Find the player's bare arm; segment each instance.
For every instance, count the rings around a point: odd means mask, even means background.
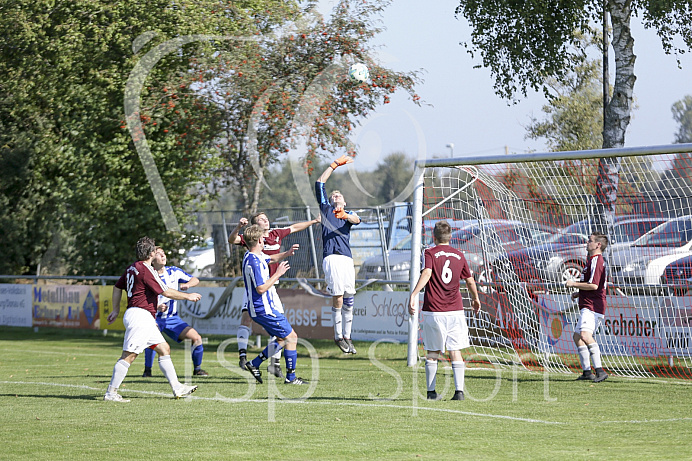
[[[428,268],[424,268],[422,272],[416,285],[411,293],[409,300],[409,312],[411,315],[415,315],[417,311],[416,302],[421,291],[427,284],[430,279],[432,275],[432,270]]]
[[[201,294],[197,293],[185,293],[169,288],[168,288],[161,294],[169,299],[180,300],[185,300],[193,302],[198,302],[201,298]]]
[[[269,256],[271,263],[276,263],[288,257],[293,255],[298,249],[299,251],[299,244],[294,244],[290,249],[282,253],[279,253],[272,255]]]
[[[289,229],[291,233],[298,232],[306,229],[312,225],[321,222],[321,215],[318,215],[315,219],[308,221],[301,222],[293,224],[294,225],[289,226]]]
[[[275,273],[263,284],[256,287],[257,293],[261,295],[267,292],[279,279],[283,275],[290,269],[290,264],[286,261],[284,261],[279,264]]]
[[[193,277],[187,282],[179,285],[179,290],[181,291],[185,291],[189,289],[198,285],[200,281],[197,277]]]
[[[115,321],[119,315],[120,309],[120,304],[122,297],[122,290],[116,287],[113,287],[112,303],[113,303],[112,309],[111,313],[107,316],[108,323],[109,325]]]
[[[581,282],[570,280],[569,280],[565,282],[565,286],[571,288],[577,288],[581,290],[590,291],[594,291],[598,289],[598,285],[596,284],[589,283],[585,282]]]
[[[470,277],[465,279],[466,285],[471,297],[471,303],[473,310],[477,313],[480,311],[481,305],[478,292],[476,283],[474,277]]]
[[[228,238],[229,243],[237,245],[241,245],[241,239],[239,235],[241,229],[246,226],[248,222],[247,218],[242,217],[239,221],[236,227],[232,231]]]

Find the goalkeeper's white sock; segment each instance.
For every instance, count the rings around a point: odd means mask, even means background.
[[[436,386],[436,376],[438,365],[437,360],[426,359],[425,367],[427,387],[427,391],[434,391]]]
[[[455,386],[455,390],[460,391],[464,390],[465,361],[454,361],[451,362],[454,380]]]
[[[160,356],[158,361],[160,369],[168,381],[174,391],[176,389],[180,386],[180,384],[171,358],[169,354],[165,356]]]
[[[584,345],[585,346],[578,346],[578,350],[580,361],[582,368],[582,370],[587,371],[591,371],[589,350],[588,346]]]
[[[342,312],[343,320],[343,333],[344,337],[351,339],[353,315],[354,297],[344,297],[343,302]]]
[[[108,393],[113,393],[117,391],[127,374],[130,366],[128,362],[122,359],[119,359],[114,366],[112,378],[108,388]]]
[[[602,368],[601,357],[601,352],[598,343],[593,343],[588,345],[588,348],[594,368],[597,369]]]
[[[335,339],[343,339],[342,326],[342,310],[340,307],[339,309],[332,307],[333,317],[334,331]]]

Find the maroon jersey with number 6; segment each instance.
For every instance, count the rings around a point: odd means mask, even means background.
[[[138,307],[147,310],[155,317],[157,312],[158,296],[167,289],[152,266],[142,261],[138,261],[127,268],[126,272],[122,275],[115,285],[118,288],[126,291],[128,302],[127,307]]]
[[[460,288],[460,279],[466,279],[471,277],[471,272],[463,253],[449,245],[439,245],[426,249],[424,255],[424,269],[432,269],[432,275],[426,286],[422,310],[432,312],[445,312],[463,310]]]

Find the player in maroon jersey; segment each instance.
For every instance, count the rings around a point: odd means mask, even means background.
[[[250,218],[250,224],[260,226],[264,231],[264,253],[270,256],[280,253],[282,239],[292,233],[304,230],[316,223],[320,222],[320,216],[310,221],[298,222],[288,227],[271,229],[269,220],[264,212],[258,212]],[[241,316],[241,324],[238,329],[237,337],[239,356],[239,366],[245,370],[246,364],[247,345],[252,325],[252,319],[244,305]],[[229,243],[237,245],[245,245],[244,237],[239,234],[240,230],[248,224],[247,218],[241,218],[238,224],[229,236]],[[284,378],[280,365],[281,351],[278,351],[270,360],[267,371],[279,378]],[[277,264],[269,264],[270,276],[274,275],[278,266]],[[283,307],[279,300],[275,308],[283,313]],[[298,245],[293,245],[294,250],[298,250]],[[271,289],[275,291],[275,285]],[[280,298],[275,295],[276,300]]]
[[[426,287],[422,309],[424,346],[426,351],[426,363],[427,399],[438,400],[442,397],[435,392],[437,365],[439,355],[449,349],[455,385],[455,393],[451,400],[464,400],[464,377],[465,365],[460,350],[470,346],[469,336],[460,289],[460,279],[464,279],[471,298],[471,303],[474,311],[478,312],[481,306],[476,285],[463,253],[449,245],[451,237],[451,226],[445,221],[438,221],[433,232],[434,247],[425,250],[424,257],[425,264],[418,281],[409,299],[409,313],[416,316],[420,290]]]
[[[119,317],[122,291],[126,289],[127,301],[127,309],[122,320],[126,328],[121,358],[115,364],[111,381],[104,399],[108,401],[129,402],[119,395],[117,391],[127,374],[129,368],[137,356],[150,346],[159,354],[159,366],[171,385],[175,399],[191,394],[198,386],[190,386],[180,383],[170,356],[170,347],[161,334],[155,320],[159,294],[171,299],[198,302],[201,298],[200,293],[185,293],[166,287],[151,264],[156,254],[156,246],[153,239],[144,236],[137,241],[136,252],[138,261],[131,265],[116,283],[113,289],[113,310],[107,317],[109,325]]]
[[[606,275],[603,253],[608,244],[608,236],[598,233],[593,233],[589,238],[587,245],[588,261],[583,271],[580,281],[567,281],[566,286],[580,289],[572,294],[572,299],[579,299],[580,316],[576,326],[573,339],[578,349],[579,357],[583,372],[577,379],[597,382],[601,382],[608,378],[608,374],[602,368],[600,347],[592,336],[602,322],[604,317],[606,306],[606,290],[607,286]],[[594,374],[591,369],[590,358],[597,373]]]

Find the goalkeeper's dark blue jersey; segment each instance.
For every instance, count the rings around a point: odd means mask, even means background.
[[[343,219],[339,219],[334,216],[334,208],[330,204],[325,189],[325,184],[318,181],[315,184],[315,189],[316,197],[319,203],[321,214],[321,222],[323,249],[323,258],[333,254],[346,256],[352,258],[349,240],[350,236],[350,231],[353,224],[347,220]],[[346,213],[352,214],[350,211]]]

